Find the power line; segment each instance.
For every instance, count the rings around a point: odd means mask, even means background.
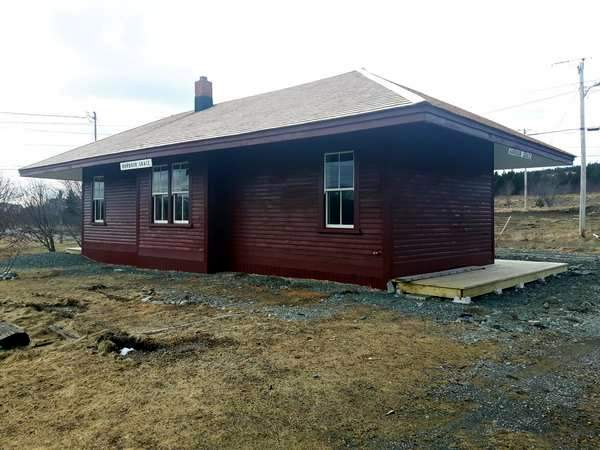
[[[569,83],[564,83],[562,84],[545,87],[542,88],[529,90],[529,91],[534,92],[538,92],[550,90],[562,87],[569,86],[573,86],[578,85],[578,82],[571,82]],[[586,80],[585,83],[594,83],[598,81],[600,81],[600,79],[589,79],[591,80]]]
[[[579,131],[582,129],[578,128],[571,128],[567,129],[563,129],[544,131],[543,132],[529,133],[527,134],[530,136],[549,134],[567,132]],[[587,131],[598,131],[599,127],[589,127],[588,126]]]
[[[13,125],[54,125],[77,126],[89,126],[89,123],[56,122],[34,121],[22,121],[0,120],[0,124]],[[129,129],[136,127],[140,125],[109,123],[102,123],[97,124],[100,127],[111,129],[120,129],[124,128]]]
[[[579,128],[572,128],[570,129],[566,129],[552,130],[534,133],[528,133],[529,137],[530,136],[540,135],[557,133],[574,131],[579,131]]]
[[[53,144],[35,143],[26,143],[25,146],[43,146],[62,147],[70,147],[75,148],[79,146],[80,145],[74,144]],[[87,144],[82,144],[85,145]]]
[[[570,95],[574,93],[574,91],[568,91],[570,92],[565,92],[551,96],[546,97],[525,102],[504,107],[494,110],[483,113],[488,114],[502,111],[532,104],[556,98],[563,96]]]
[[[6,121],[0,120],[0,124],[4,124],[25,125],[51,125],[82,126],[89,126],[89,123],[82,123],[64,122],[60,122],[28,121]]]
[[[47,117],[69,118],[78,119],[89,119],[89,117],[87,116],[68,115],[62,114],[52,114],[36,113],[14,112],[4,111],[0,111],[0,114],[13,115],[20,116],[24,116]]]
[[[34,129],[28,129],[27,131],[43,133],[62,134],[69,134],[86,135],[90,135],[90,132],[76,131],[66,131],[60,130],[56,131],[52,130]],[[110,136],[109,135],[111,134],[107,133],[98,133],[98,135]]]

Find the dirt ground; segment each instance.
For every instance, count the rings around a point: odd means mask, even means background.
[[[359,448],[600,448],[600,299],[599,257],[564,253],[558,259],[571,263],[571,270],[545,284],[534,283],[523,290],[481,297],[472,305],[456,305],[443,300],[402,297],[352,285],[229,273],[206,275],[141,270],[97,264],[78,256],[56,253],[21,256],[15,268],[18,279],[0,282],[0,318],[25,328],[33,338],[30,347],[0,351],[0,448]],[[556,261],[556,253],[499,250],[499,256]],[[123,346],[136,349],[125,356],[118,355]]]

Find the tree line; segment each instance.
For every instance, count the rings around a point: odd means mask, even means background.
[[[546,195],[550,192],[554,194],[573,194],[579,192],[580,180],[580,166],[574,166],[542,170],[528,171],[528,194],[542,196]],[[496,196],[522,195],[524,192],[524,172],[507,171],[501,174],[496,172],[494,175],[494,192]],[[600,163],[592,163],[587,166],[587,175],[588,191],[593,192],[600,191]]]

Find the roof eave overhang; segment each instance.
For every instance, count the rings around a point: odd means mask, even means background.
[[[554,148],[519,138],[504,131],[452,113],[423,102],[418,104],[362,114],[285,127],[198,141],[129,150],[121,153],[100,156],[44,166],[24,168],[18,170],[21,176],[39,178],[80,179],[82,169],[99,165],[123,162],[141,157],[147,158],[171,156],[195,152],[200,152],[243,147],[352,132],[364,130],[419,122],[433,124],[509,147],[529,152],[556,161],[556,165],[572,165],[574,157]],[[77,178],[62,178],[70,174],[79,174]]]
[[[492,127],[464,117],[435,107],[427,104],[428,108],[425,119],[426,122],[450,129],[514,149],[528,152],[548,160],[555,162],[554,166],[567,165],[572,165],[575,157],[567,153],[548,145],[531,141],[525,138],[521,138],[498,128]]]

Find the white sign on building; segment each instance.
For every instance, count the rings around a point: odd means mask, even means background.
[[[508,154],[512,156],[518,157],[529,160],[532,160],[532,154],[528,152],[523,151],[512,148],[508,148]]]
[[[138,160],[125,162],[121,162],[120,165],[120,169],[121,171],[132,170],[137,169],[148,168],[152,167],[152,159],[145,159],[141,160]]]

